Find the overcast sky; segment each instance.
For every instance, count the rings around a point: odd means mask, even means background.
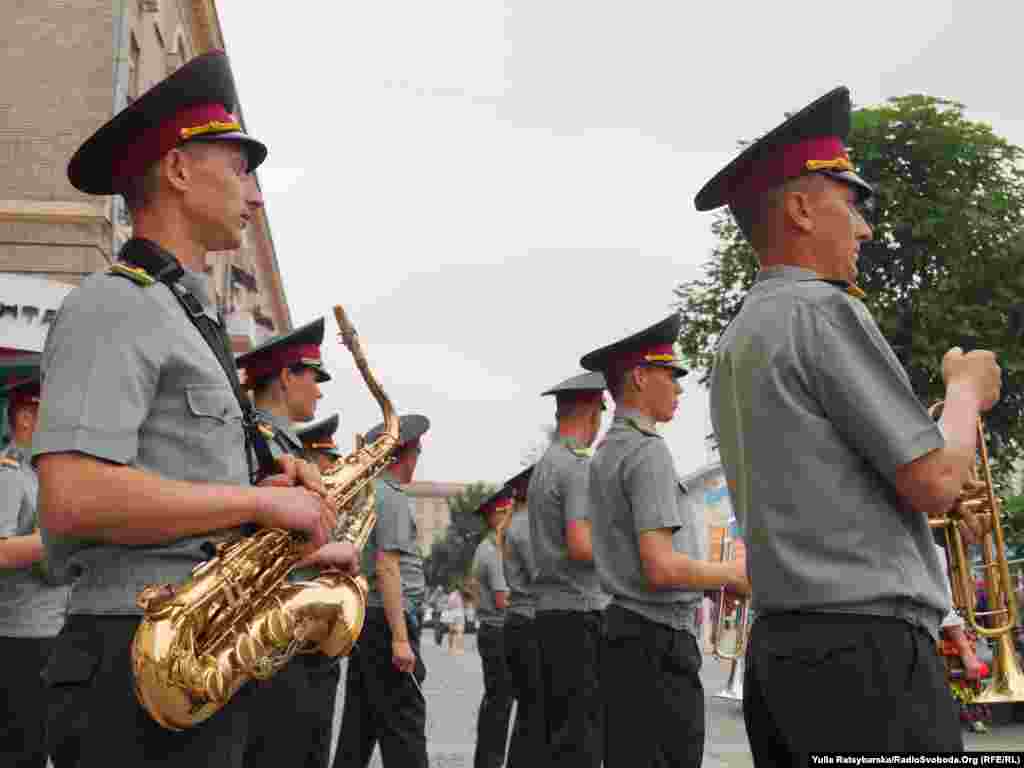
[[[440,481],[502,481],[519,470],[522,456],[552,420],[553,403],[538,392],[577,372],[581,354],[661,320],[670,310],[673,285],[698,276],[712,246],[710,214],[696,214],[692,200],[700,186],[735,154],[736,140],[757,136],[835,85],[849,85],[856,105],[876,104],[891,96],[920,93],[955,99],[1013,143],[1024,144],[1020,41],[1024,12],[1018,3],[958,0],[691,4],[670,0],[460,0],[288,3],[217,0],[248,129],[270,147],[259,174],[294,324],[311,320],[343,303],[363,338],[371,364],[401,412],[423,412],[432,420],[417,479]],[[326,385],[318,417],[341,412],[340,443],[378,422],[381,415],[343,349],[331,342],[324,353],[336,380]],[[684,475],[706,462],[707,395],[690,377],[676,420],[662,431]]]

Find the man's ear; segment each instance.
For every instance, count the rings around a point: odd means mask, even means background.
[[[635,389],[641,392],[645,389],[647,381],[647,373],[644,366],[635,366],[630,370],[628,375],[632,382]]]
[[[278,383],[282,393],[287,392],[292,382],[292,379],[294,375],[292,371],[287,367],[280,369],[277,377]]]
[[[187,191],[191,183],[191,175],[190,158],[186,152],[180,148],[173,148],[160,161],[160,174],[172,188],[179,192]]]
[[[804,233],[810,233],[814,229],[813,206],[812,192],[804,186],[784,193],[783,204],[784,214],[788,225]]]

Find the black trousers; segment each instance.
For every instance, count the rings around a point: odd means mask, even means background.
[[[13,768],[45,768],[47,757],[45,744],[46,690],[40,676],[52,648],[53,638],[18,638],[0,637],[0,738],[0,755],[3,759],[3,765]]]
[[[506,658],[503,626],[480,624],[477,643],[483,669],[484,692],[479,709],[477,727],[477,738],[474,756],[474,768],[500,768],[504,764],[513,696],[511,680]]]
[[[301,768],[326,768],[329,762],[335,700],[340,678],[340,667],[337,659],[330,659],[318,654],[298,656],[269,680],[255,682],[256,692],[250,717],[250,735],[244,759],[245,768],[279,768],[285,765]]]
[[[540,645],[541,669],[544,688],[544,712],[547,722],[548,764],[573,768],[598,768],[602,762],[603,730],[603,713],[600,695],[599,670],[603,672],[606,666],[600,656],[604,613],[598,611],[586,612],[552,610],[536,612],[535,626]]]
[[[755,767],[809,766],[808,752],[963,751],[962,733],[953,699],[946,686],[943,668],[929,633],[900,619],[836,614],[782,614],[759,617],[752,628],[744,678],[744,715]]]
[[[637,768],[660,767],[699,768],[702,762],[705,734],[704,694],[699,672],[703,658],[693,634],[651,621],[632,611],[613,605],[607,609],[606,637],[602,654],[602,688],[605,716],[605,768]]]
[[[506,764],[507,768],[536,768],[543,765],[546,758],[546,722],[544,714],[543,682],[540,665],[540,649],[534,621],[514,614],[507,614],[505,626],[505,653],[514,697],[516,701],[516,718]]]
[[[366,768],[379,740],[384,766],[388,768],[425,768],[428,764],[425,729],[426,725],[426,702],[416,685],[407,673],[399,673],[392,664],[391,633],[382,609],[368,607],[366,621],[357,645],[348,662],[344,709],[333,768]],[[413,652],[421,659],[419,625],[410,613],[406,617]],[[426,671],[420,660],[417,664],[417,679],[422,683]]]
[[[169,768],[240,768],[249,732],[249,711],[255,686],[246,684],[215,716],[185,731],[170,731],[158,725],[136,700],[129,648],[139,621],[138,617],[71,615],[56,642],[43,676],[48,688],[47,748],[56,768],[109,768],[112,764]]]

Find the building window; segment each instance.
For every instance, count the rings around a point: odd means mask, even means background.
[[[141,51],[136,37],[133,30],[130,37],[128,91],[127,95],[129,104],[137,99],[140,94],[139,82],[140,78],[139,63]]]
[[[166,52],[166,67],[168,75],[172,73],[182,66],[187,59],[187,50],[184,37],[179,29],[171,49]]]

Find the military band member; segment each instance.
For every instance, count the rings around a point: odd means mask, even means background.
[[[330,466],[344,455],[338,448],[334,439],[334,435],[338,429],[340,417],[337,413],[327,418],[298,429],[296,433],[302,443],[307,455],[317,466],[321,473],[325,472]]]
[[[603,744],[599,676],[599,653],[604,609],[609,599],[602,589],[592,559],[590,502],[587,489],[590,448],[600,429],[605,382],[600,373],[588,373],[573,377],[542,393],[556,397],[557,434],[541,459],[537,462],[529,482],[528,499],[531,544],[537,568],[532,584],[536,595],[535,629],[543,640],[540,647],[549,758],[552,764],[597,768],[601,763]]]
[[[363,553],[364,570],[370,582],[365,625],[347,666],[344,710],[333,768],[366,768],[378,743],[385,768],[422,768],[428,765],[425,730],[427,706],[420,686],[427,673],[420,657],[420,636],[419,611],[425,595],[424,562],[417,543],[417,526],[411,501],[401,486],[412,481],[421,450],[421,438],[431,425],[426,416],[413,414],[400,416],[400,445],[389,468],[375,480],[377,521]],[[369,432],[365,438],[372,443],[383,431],[382,423]]]
[[[40,675],[53,643],[63,624],[68,588],[50,583],[44,565],[44,546],[38,528],[37,502],[38,481],[30,462],[31,442],[38,415],[40,384],[37,372],[7,386],[0,393],[6,400],[12,441],[0,458],[0,624],[0,741],[0,751],[9,765],[44,768],[48,759],[43,737],[46,712],[45,690]]]
[[[283,669],[269,679],[252,682],[260,690],[255,699],[249,726],[249,737],[244,760],[245,768],[276,768],[284,764],[313,768],[326,768],[330,755],[334,707],[340,676],[339,660],[318,654],[301,654],[292,659]],[[245,385],[252,393],[256,426],[274,458],[284,455],[305,459],[305,448],[291,424],[311,421],[315,414],[316,404],[321,397],[319,385],[332,379],[320,359],[325,323],[322,317],[290,332],[271,339],[237,358],[238,368],[244,373]],[[318,575],[317,569],[297,568],[288,577],[293,581],[312,579]]]
[[[245,404],[227,339],[208,294],[203,273],[208,253],[237,249],[247,224],[259,215],[262,201],[252,173],[267,154],[264,146],[245,134],[231,111],[237,101],[228,62],[220,51],[196,57],[107,122],[80,147],[68,165],[69,180],[81,193],[124,196],[135,230],[109,271],[87,277],[64,301],[50,329],[42,355],[42,399],[32,452],[39,474],[39,511],[50,570],[73,582],[66,621],[43,675],[49,687],[48,746],[57,768],[108,766],[113,758],[127,765],[241,767],[251,707],[260,689],[247,685],[209,720],[181,732],[164,729],[137,703],[129,648],[142,613],[135,600],[145,585],[183,582],[210,553],[212,544],[235,537],[252,524],[295,530],[309,536],[313,563],[352,569],[358,562],[350,544],[325,544],[335,522],[313,467],[290,459],[278,460],[284,475],[252,488]]]
[[[313,421],[317,402],[322,396],[319,385],[332,379],[322,364],[320,349],[324,333],[324,321],[322,317],[299,328],[270,340],[237,358],[237,367],[244,372],[246,388],[251,389],[257,424],[275,456],[285,454],[304,458],[307,452],[291,424]]]
[[[534,623],[536,600],[532,584],[535,565],[530,538],[527,498],[528,483],[534,469],[530,466],[505,483],[515,503],[502,535],[502,560],[505,578],[509,591],[504,630],[505,652],[514,697],[516,701],[516,717],[507,757],[507,768],[521,768],[542,765],[546,762],[546,722],[543,711],[543,681],[541,676],[540,647]]]
[[[474,757],[474,768],[500,768],[504,765],[509,723],[513,699],[511,681],[505,653],[504,632],[505,615],[508,602],[508,587],[505,581],[498,534],[513,506],[512,494],[500,490],[479,506],[476,512],[485,518],[487,530],[474,555],[470,571],[478,587],[478,620],[477,645],[482,664],[484,691],[478,714],[477,735]]]
[[[725,563],[706,563],[706,531],[702,520],[677,475],[671,455],[656,425],[673,420],[681,390],[677,379],[686,374],[674,344],[679,335],[680,317],[674,314],[654,326],[582,357],[583,368],[603,372],[616,405],[614,420],[590,465],[589,489],[594,559],[603,585],[612,597],[606,613],[606,636],[601,657],[606,736],[604,761],[606,768],[661,766],[701,766],[705,725],[703,690],[699,675],[702,658],[696,635],[696,611],[707,591],[724,587],[742,592],[747,588],[742,560]]]
[[[744,713],[752,752],[757,766],[806,765],[812,751],[945,751],[962,749],[962,736],[934,647],[940,622],[948,607],[943,571],[929,532],[928,514],[944,514],[956,499],[975,459],[976,419],[1000,397],[999,369],[991,352],[949,350],[941,363],[947,393],[941,424],[934,423],[913,392],[908,377],[868,311],[856,286],[859,247],[873,236],[859,206],[873,191],[855,172],[843,146],[851,122],[849,91],[839,87],[808,106],[745,150],[702,189],[695,200],[699,211],[728,205],[759,258],[760,271],[735,320],[722,335],[711,377],[711,413],[736,514],[744,530],[755,613],[745,671]],[[821,706],[822,691],[837,692]]]

